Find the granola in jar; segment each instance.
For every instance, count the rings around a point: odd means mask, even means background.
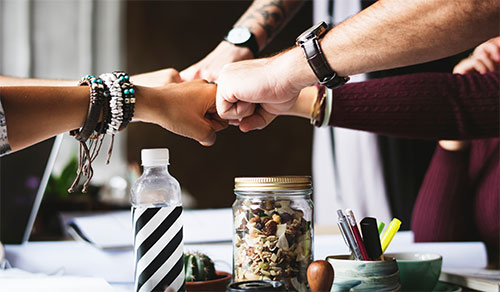
[[[262,178],[237,178],[235,191],[237,195],[237,199],[233,206],[234,224],[233,253],[233,276],[235,282],[251,280],[268,280],[281,281],[285,286],[287,290],[304,291],[308,290],[306,275],[307,267],[312,261],[312,203],[310,199],[310,177],[273,177],[265,189],[249,189],[247,184],[238,188],[238,179],[254,179],[261,183]],[[294,189],[287,189],[283,184],[292,181]],[[269,189],[269,184],[274,185],[277,180],[279,189]],[[304,183],[297,185],[297,180]]]

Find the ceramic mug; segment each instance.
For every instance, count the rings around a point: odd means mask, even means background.
[[[400,278],[403,291],[433,291],[433,290],[437,283],[441,272],[442,262],[442,256],[437,254],[427,253],[410,252],[406,253],[392,253],[386,255],[396,259],[400,273]]]
[[[331,292],[332,291],[400,291],[401,288],[399,275],[398,266],[395,260],[386,256],[384,261],[368,261],[350,260],[348,255],[338,255],[336,256],[329,256],[325,259],[333,266],[335,276]]]

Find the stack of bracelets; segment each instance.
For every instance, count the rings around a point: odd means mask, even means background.
[[[125,72],[115,71],[116,72],[103,74],[98,77],[87,75],[82,78],[79,82],[78,86],[89,86],[90,92],[90,98],[88,114],[82,128],[70,131],[70,135],[80,142],[79,155],[79,165],[76,178],[68,191],[71,193],[75,191],[82,174],[86,176],[86,180],[83,185],[82,192],[86,192],[90,181],[93,175],[92,163],[95,159],[99,152],[106,134],[110,134],[112,139],[108,152],[107,163],[109,163],[113,147],[114,135],[119,131],[124,130],[132,118],[134,113],[135,99],[135,91],[133,85],[129,80],[129,76]]]

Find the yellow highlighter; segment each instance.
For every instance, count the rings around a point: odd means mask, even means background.
[[[399,229],[401,224],[401,221],[396,218],[394,218],[388,226],[386,230],[381,237],[381,241],[382,253],[385,253],[386,250],[395,235]]]

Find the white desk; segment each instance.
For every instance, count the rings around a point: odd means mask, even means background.
[[[133,253],[132,249],[112,250],[100,250],[86,243],[77,241],[64,241],[60,242],[29,242],[23,245],[6,245],[6,257],[12,266],[29,272],[50,274],[61,273],[68,275],[86,276],[103,278],[118,291],[133,291]],[[483,268],[487,265],[486,251],[484,245],[478,242],[458,243],[413,243],[413,237],[411,232],[398,232],[387,251],[387,252],[420,251],[437,253],[443,255],[443,269],[450,268]],[[215,261],[217,269],[230,272],[231,268],[232,254],[231,242],[220,244],[206,244],[186,245],[184,250],[189,251],[195,250],[205,252]],[[314,239],[314,253],[315,259],[324,259],[327,255],[348,253],[348,250],[340,235],[317,235]]]

